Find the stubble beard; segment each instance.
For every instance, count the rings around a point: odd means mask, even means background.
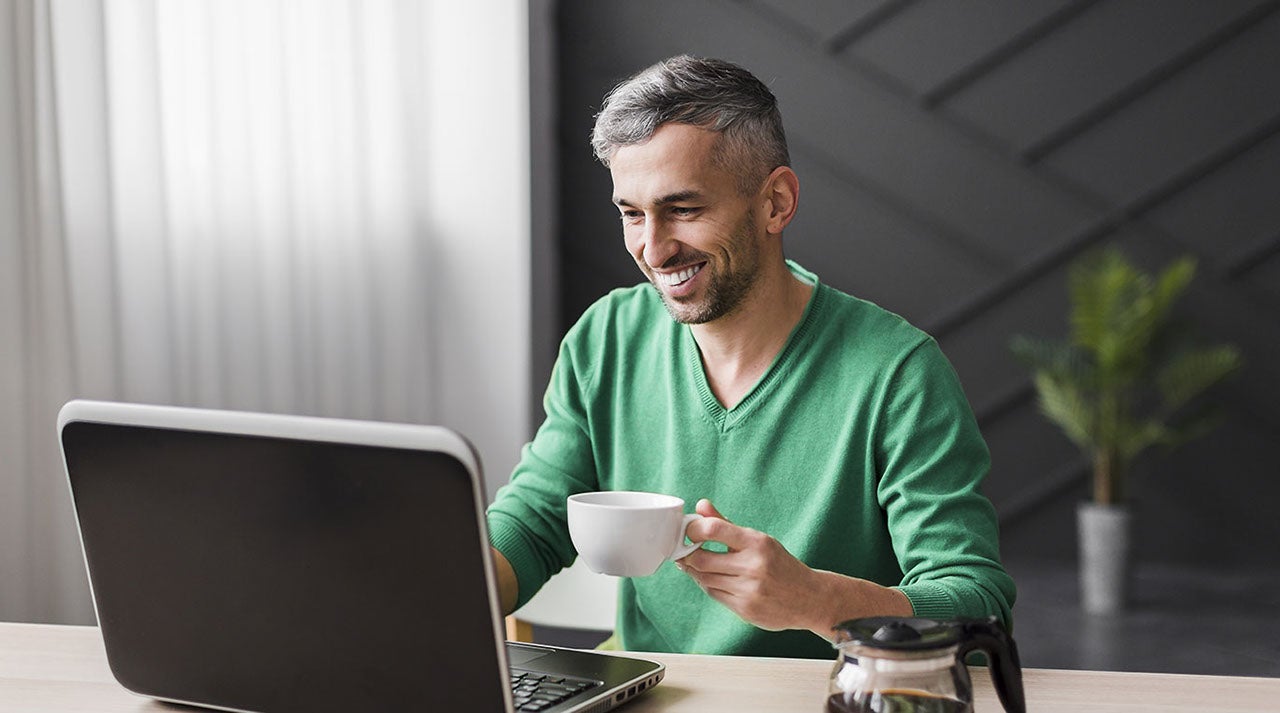
[[[759,247],[756,236],[754,216],[748,212],[731,236],[731,240],[726,252],[735,267],[724,273],[710,272],[702,298],[687,302],[672,300],[656,283],[654,276],[645,269],[652,288],[658,293],[671,317],[679,323],[693,325],[708,323],[731,313],[743,303],[759,276],[760,268]],[[707,257],[704,273],[713,269],[713,263],[708,255],[698,253],[698,257]],[[674,263],[690,262],[685,254],[677,257]]]

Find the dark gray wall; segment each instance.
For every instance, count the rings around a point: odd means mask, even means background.
[[[586,139],[602,94],[628,74],[666,56],[684,52],[737,60],[770,84],[780,99],[802,188],[800,213],[785,239],[789,256],[818,271],[825,281],[903,315],[938,338],[961,377],[993,452],[993,470],[986,487],[1000,512],[1006,556],[1073,557],[1074,504],[1086,495],[1087,467],[1072,446],[1038,415],[1026,373],[1007,353],[1009,337],[1020,332],[1059,336],[1065,333],[1065,266],[1097,243],[1117,242],[1150,269],[1190,252],[1199,258],[1202,270],[1186,307],[1208,336],[1240,344],[1248,357],[1247,374],[1217,396],[1227,413],[1226,427],[1172,455],[1156,454],[1144,461],[1136,490],[1139,555],[1149,561],[1280,565],[1280,245],[1280,3],[1244,0],[746,0],[564,1],[556,7],[558,86],[560,333],[602,293],[640,279],[623,248],[607,171],[592,162]]]

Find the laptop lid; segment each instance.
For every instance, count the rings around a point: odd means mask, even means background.
[[[96,611],[112,673],[129,690],[150,697],[235,711],[348,711],[410,706],[435,710],[512,711],[507,656],[485,522],[478,456],[463,437],[445,428],[73,400],[60,411],[58,428]],[[550,649],[517,654],[526,669],[538,659],[558,660]],[[651,664],[626,676],[661,677],[661,666]]]

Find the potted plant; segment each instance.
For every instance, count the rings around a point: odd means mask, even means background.
[[[1118,248],[1112,247],[1082,257],[1069,271],[1070,337],[1065,343],[1017,335],[1010,344],[1015,355],[1032,368],[1040,409],[1088,456],[1092,464],[1092,500],[1081,503],[1077,512],[1083,604],[1088,613],[1111,613],[1123,608],[1127,589],[1130,530],[1127,481],[1134,460],[1151,446],[1175,446],[1207,432],[1215,419],[1196,398],[1237,370],[1242,362],[1238,349],[1229,345],[1195,345],[1174,319],[1173,307],[1195,276],[1195,261],[1186,257],[1175,261],[1155,276],[1137,269]]]

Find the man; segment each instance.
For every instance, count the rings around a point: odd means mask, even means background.
[[[949,617],[998,615],[1008,624],[1015,586],[1000,564],[994,510],[977,488],[989,467],[988,453],[956,376],[934,341],[895,315],[835,290],[783,256],[781,237],[797,208],[799,181],[790,164],[774,95],[750,73],[728,62],[679,56],[646,69],[609,93],[592,135],[596,155],[611,171],[625,245],[650,284],[614,291],[593,305],[565,337],[545,400],[547,418],[488,513],[504,608],[510,612],[576,556],[566,527],[566,496],[593,490],[645,490],[681,496],[705,517],[687,527],[691,541],[713,543],[648,577],[621,580],[617,634],[624,649],[831,658],[830,629],[845,619],[876,615]]]

